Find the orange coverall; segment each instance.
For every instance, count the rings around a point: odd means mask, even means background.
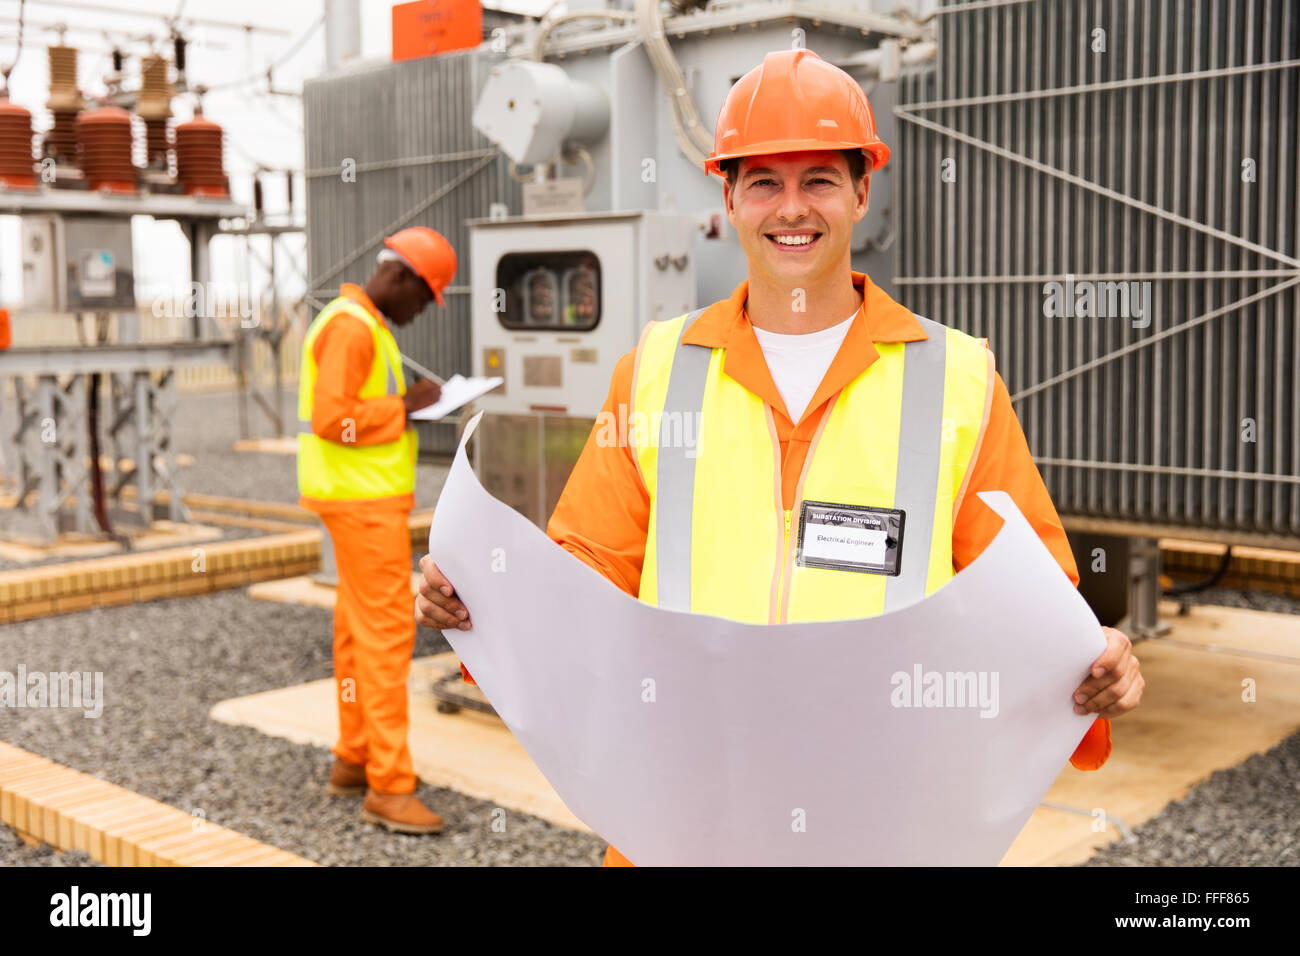
[[[340,737],[332,751],[344,761],[365,765],[368,787],[380,793],[409,793],[415,791],[416,779],[407,742],[408,727],[407,686],[415,637],[410,580],[412,557],[408,521],[414,495],[406,494],[388,498],[345,501],[300,498],[300,505],[320,514],[334,544],[339,581],[334,619],[334,668],[338,694]],[[341,443],[345,418],[354,422],[356,446],[395,442],[408,426],[402,396],[387,395],[361,400],[357,395],[373,364],[373,335],[361,320],[341,313],[330,320],[312,344],[318,372],[313,398],[311,429],[320,438]],[[384,325],[382,315],[359,285],[344,283],[340,294],[358,303]]]
[[[744,309],[748,283],[742,281],[730,298],[711,305],[687,330],[683,342],[726,349],[724,372],[771,406],[780,444],[784,508],[793,509],[796,487],[810,443],[832,396],[871,366],[879,355],[873,343],[914,341],[927,337],[910,312],[873,284],[864,273],[853,272],[853,282],[864,294],[864,302],[842,345],[799,422],[791,422]],[[625,433],[616,444],[600,445],[593,429],[548,524],[547,533],[556,542],[634,597],[638,593],[651,504]],[[1002,378],[997,375],[987,426],[974,460],[970,482],[953,530],[953,558],[956,571],[970,564],[997,535],[1003,520],[977,498],[977,491],[1006,490],[1075,586],[1080,578],[1060,520],[1035,465]],[[1108,719],[1096,719],[1070,759],[1081,770],[1098,769],[1112,749]],[[617,414],[619,406],[631,407],[635,351],[619,359],[603,410],[624,424],[629,416]],[[611,846],[604,859],[607,866],[632,865]]]

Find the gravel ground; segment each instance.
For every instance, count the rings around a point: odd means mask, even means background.
[[[1300,733],[1296,733],[1265,753],[1253,755],[1238,765],[1216,772],[1178,801],[1172,801],[1160,813],[1134,829],[1135,842],[1109,844],[1081,866],[1181,866],[1300,865]],[[1215,588],[1184,597],[1189,603],[1263,610],[1300,615],[1300,601],[1282,595]]]
[[[83,851],[77,850],[59,853],[47,844],[40,844],[34,847],[26,845],[9,826],[0,825],[0,865],[23,866],[71,867],[78,866],[103,866]]]
[[[1300,866],[1300,733],[1296,733],[1265,753],[1253,755],[1235,767],[1217,771],[1180,801],[1172,802],[1159,814],[1134,829],[1135,842],[1110,844],[1081,866]]]
[[[448,822],[442,836],[394,835],[359,821],[359,799],[328,797],[323,785],[333,758],[326,750],[269,737],[249,728],[227,726],[208,719],[208,711],[218,700],[331,676],[331,614],[326,611],[252,600],[240,591],[79,613],[0,627],[0,669],[14,671],[21,662],[31,671],[103,671],[105,709],[97,720],[71,710],[8,710],[4,717],[4,740],[184,810],[201,809],[208,820],[328,865],[597,865],[604,852],[602,840],[510,811],[505,834],[491,831],[493,804],[422,784],[418,795]],[[1,826],[0,865],[43,861],[42,851],[26,847]],[[427,655],[447,648],[440,634],[421,628],[414,654]],[[77,862],[65,854],[58,862]]]
[[[1260,591],[1248,591],[1224,588],[1212,588],[1205,591],[1183,596],[1183,600],[1192,605],[1201,604],[1267,611],[1278,613],[1300,614],[1300,600],[1284,595]]]

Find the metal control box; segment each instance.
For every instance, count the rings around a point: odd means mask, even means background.
[[[129,217],[51,215],[25,215],[22,220],[22,249],[24,302],[27,308],[51,311],[131,309],[135,306],[131,221]]]
[[[700,229],[696,218],[673,213],[634,211],[470,220],[472,374],[504,377],[504,385],[476,401],[486,413],[474,437],[474,459],[481,482],[492,494],[544,528],[609,391],[611,375],[619,358],[636,347],[641,331],[649,321],[671,319],[693,309],[696,294],[695,245]]]
[[[636,346],[641,329],[650,321],[674,318],[695,307],[695,242],[700,229],[695,218],[674,213],[634,211],[470,220],[472,306],[471,339],[473,374],[504,377],[506,383],[477,402],[488,413],[543,413],[595,418],[605,398],[617,359]]]

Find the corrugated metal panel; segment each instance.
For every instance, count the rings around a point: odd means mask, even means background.
[[[488,215],[494,201],[519,209],[518,185],[507,175],[508,159],[492,153],[491,144],[473,128],[469,116],[495,56],[469,50],[322,77],[305,84],[308,256],[314,296],[323,302],[334,296],[341,281],[362,282],[369,275],[384,232],[411,225],[431,226],[447,237],[459,254],[458,272],[446,295],[447,309],[432,306],[409,327],[394,331],[401,348],[409,357],[445,376],[470,372],[469,236],[464,220]],[[446,453],[455,449],[454,425],[421,425],[421,449]],[[408,219],[411,212],[462,176],[467,177],[425,210]],[[348,158],[356,164],[355,182],[344,181],[341,169]]]
[[[900,238],[896,281],[901,297],[914,311],[990,339],[1032,449],[1060,512],[1139,522],[1300,536],[1300,233],[1297,228],[1300,6],[1291,0],[1052,0],[940,13],[936,67],[906,74],[900,84]],[[1090,281],[1151,281],[1151,318],[1145,329],[1130,318],[1045,318],[1045,282],[1071,275]],[[941,180],[944,159],[955,160],[956,182]],[[1255,182],[1243,182],[1244,161],[1254,162]],[[1256,441],[1242,440],[1252,419]]]

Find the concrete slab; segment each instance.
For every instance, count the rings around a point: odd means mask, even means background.
[[[567,808],[515,738],[498,718],[466,709],[454,714],[440,714],[429,688],[436,679],[451,670],[459,671],[457,656],[451,652],[413,660],[409,689],[410,732],[408,737],[416,774],[427,782],[541,818],[558,825],[584,831],[589,830]],[[229,724],[252,726],[266,734],[329,749],[337,740],[336,682],[329,679],[219,702],[209,713],[214,720]]]
[[[282,579],[259,582],[250,586],[247,590],[248,595],[254,599],[280,602],[333,610],[337,599],[337,593],[335,588],[319,584],[310,576],[298,576]],[[418,572],[413,572],[411,576],[412,595],[416,594],[421,576]]]
[[[1068,865],[1088,859],[1096,848],[1121,837],[1116,818],[1129,828],[1144,822],[1213,773],[1270,748],[1300,728],[1300,616],[1232,608],[1195,606],[1187,616],[1176,616],[1177,605],[1166,601],[1161,612],[1174,628],[1168,637],[1139,642],[1134,648],[1147,683],[1140,708],[1112,722],[1113,753],[1101,770],[1084,773],[1067,765],[1044,801],[1082,813],[1042,805],[1035,813],[1001,862],[1005,865]],[[1244,700],[1246,681],[1253,681],[1254,701]],[[1094,831],[1094,815],[1107,826],[1104,832]]]
[[[286,455],[296,455],[298,450],[298,443],[296,435],[287,437],[273,438],[240,439],[233,442],[233,450],[237,452],[247,452]]]
[[[19,563],[29,563],[56,558],[68,559],[98,557],[121,553],[125,550],[121,544],[92,535],[65,533],[52,543],[44,543],[36,538],[15,535],[6,540],[0,540],[0,558]],[[217,540],[223,537],[222,529],[208,525],[158,520],[148,529],[127,527],[118,529],[130,537],[134,551],[147,551],[197,542]]]

